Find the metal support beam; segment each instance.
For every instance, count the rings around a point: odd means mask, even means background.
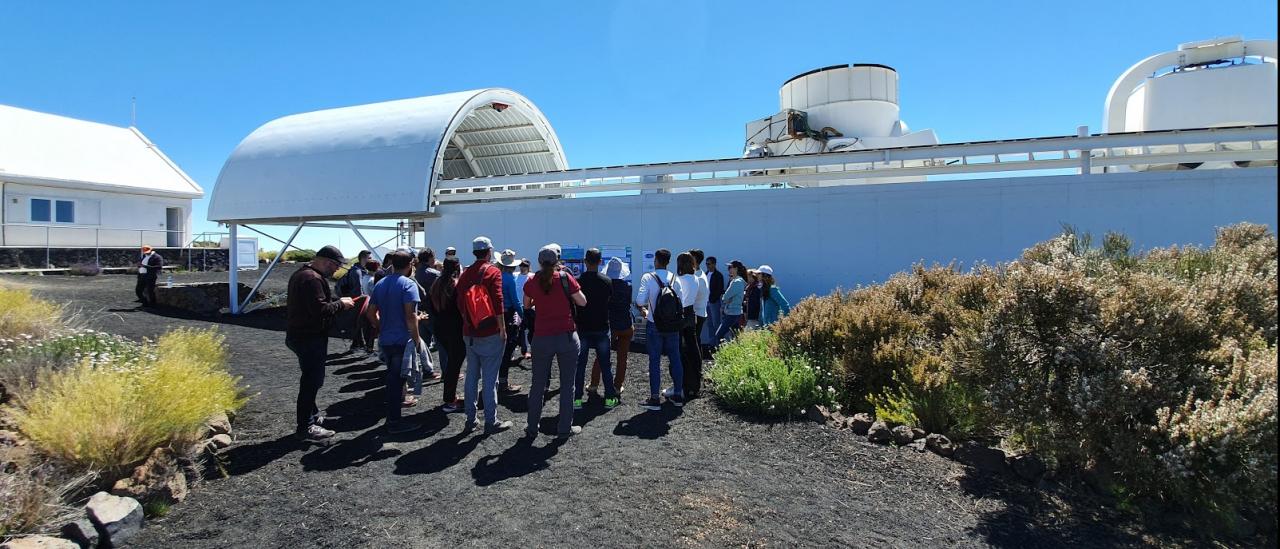
[[[229,285],[229,306],[231,314],[236,315],[240,314],[240,310],[238,296],[238,255],[237,224],[233,223],[229,225],[229,238],[230,242],[229,255],[228,277]]]
[[[359,230],[357,226],[350,221],[347,221],[346,224],[353,232],[371,254],[375,254],[376,250],[374,246],[370,245],[368,241],[362,234]]]
[[[497,132],[516,129],[531,128],[535,127],[533,124],[527,123],[525,124],[521,124],[489,128],[485,128],[469,130],[458,130],[454,132],[455,135],[460,134],[466,135],[473,134],[479,134]]]
[[[306,227],[340,229],[346,229],[351,226],[351,222],[341,223],[335,223],[313,222],[305,222]],[[384,231],[396,231],[398,227],[390,226],[380,226],[374,225],[356,224],[355,227],[360,229]]]
[[[468,166],[473,174],[478,177],[484,175],[479,168],[475,161],[474,157],[467,147],[465,143],[455,135],[454,139],[452,141],[453,145],[460,151],[466,161]]]
[[[241,303],[239,309],[243,310],[249,303],[258,291],[265,280],[279,262],[305,224],[300,222],[288,239],[266,268],[262,274]]]
[[[289,243],[286,243],[285,241],[254,228],[248,225],[244,225],[243,227],[265,237],[287,246],[290,246],[297,250],[302,251],[302,249],[296,246],[293,246]],[[290,238],[290,242],[293,240]]]

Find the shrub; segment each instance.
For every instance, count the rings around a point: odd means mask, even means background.
[[[80,509],[69,506],[65,502],[67,497],[87,484],[94,477],[89,474],[68,478],[48,463],[30,468],[12,472],[0,471],[0,501],[4,501],[4,505],[0,506],[0,537],[51,531],[83,513]]]
[[[275,259],[277,252],[266,250],[260,249],[258,253],[258,258],[260,262],[264,263],[268,263]]]
[[[286,251],[283,257],[283,261],[300,262],[308,262],[315,258],[316,250],[304,249],[299,250],[297,249]]]
[[[770,331],[757,330],[744,333],[737,339],[721,347],[716,356],[716,364],[709,373],[716,393],[729,408],[743,412],[768,416],[784,416],[797,413],[812,403],[836,407],[836,390],[833,373],[818,366],[814,366],[802,356],[794,355],[783,358],[769,352],[777,337]]]
[[[31,390],[41,378],[51,372],[67,368],[86,360],[92,365],[108,362],[127,363],[142,359],[143,347],[123,337],[92,330],[82,330],[57,336],[41,341],[36,341],[25,338],[7,345],[0,345],[0,402],[8,401],[9,395]]]
[[[0,346],[4,346],[6,341],[39,338],[49,335],[59,329],[62,325],[63,308],[58,305],[33,297],[28,289],[0,287]]]
[[[195,440],[204,421],[218,412],[237,409],[244,402],[238,388],[238,380],[225,371],[225,345],[223,336],[213,330],[178,329],[162,336],[153,345],[154,353],[144,353],[139,361],[113,357],[96,364],[86,360],[69,369],[46,376],[31,393],[19,399],[14,415],[20,430],[45,454],[82,468],[121,469],[142,460],[156,447],[187,444]]]

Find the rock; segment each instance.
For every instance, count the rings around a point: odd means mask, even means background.
[[[805,410],[805,415],[810,420],[819,423],[825,423],[831,419],[831,414],[825,406],[816,404],[810,404]]]
[[[848,419],[844,415],[837,411],[833,411],[835,412],[831,412],[831,417],[829,421],[831,425],[839,429],[846,428]]]
[[[231,426],[230,419],[226,413],[218,413],[206,422],[206,426],[212,435],[227,434],[231,434]]]
[[[216,449],[220,449],[228,447],[232,444],[232,438],[226,434],[218,434],[209,439],[210,444]]]
[[[966,465],[988,472],[1000,473],[1006,471],[1006,457],[1004,451],[997,448],[991,448],[971,442],[967,442],[955,448],[953,455],[954,459]]]
[[[926,437],[927,433],[926,431],[920,428],[916,427],[912,427],[911,430],[913,440],[917,440],[922,439]]]
[[[926,451],[925,445],[925,441],[922,439],[918,439],[906,445],[908,447],[922,453]]]
[[[139,532],[142,526],[144,513],[142,505],[134,498],[113,496],[105,492],[98,492],[90,498],[86,508],[87,514],[100,535],[100,547],[114,547],[122,544]]]
[[[1010,465],[1014,472],[1023,478],[1029,481],[1035,482],[1040,480],[1047,470],[1047,467],[1039,457],[1033,454],[1025,454],[1010,459]]]
[[[57,537],[37,535],[35,536],[30,536],[15,538],[0,545],[0,549],[79,549],[79,545],[72,541]]]
[[[946,436],[939,434],[930,434],[925,437],[925,447],[929,450],[943,457],[951,457],[955,449],[954,445]]]
[[[891,429],[891,433],[894,443],[898,445],[905,445],[911,443],[914,439],[911,428],[903,425],[900,425]]]
[[[143,464],[135,468],[132,475],[116,482],[111,491],[113,495],[132,498],[143,501],[162,501],[169,504],[178,503],[184,500],[188,492],[187,480],[182,466],[172,451],[165,448],[157,448]]]
[[[93,523],[88,518],[80,518],[73,522],[67,523],[61,527],[60,532],[63,537],[76,543],[80,548],[90,549],[97,546],[99,535]]]
[[[874,424],[874,419],[868,413],[858,413],[849,419],[849,428],[856,434],[866,436],[870,427]]]
[[[892,433],[888,426],[883,421],[874,421],[867,431],[868,441],[876,443],[888,443],[892,438]]]

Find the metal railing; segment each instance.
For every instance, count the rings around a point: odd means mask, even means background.
[[[178,248],[183,250],[219,248],[225,232],[202,232],[185,241],[186,231],[182,230],[105,227],[90,225],[27,223],[0,223],[0,228],[3,232],[3,243],[4,247],[27,248],[44,248],[45,266],[52,269],[51,248],[89,248],[87,233],[92,233],[92,245],[95,264],[101,264],[101,249],[106,248],[125,248],[151,245],[157,248]],[[187,269],[191,270],[194,254],[187,253]],[[171,236],[182,244],[175,246],[168,245]],[[220,245],[208,247],[208,243],[216,243]]]
[[[455,179],[438,181],[432,204],[577,196],[601,193],[665,192],[681,188],[752,187],[792,187],[887,183],[936,177],[1017,172],[1021,175],[1059,174],[1073,170],[1080,174],[1146,170],[1182,166],[1231,167],[1235,166],[1276,165],[1277,126],[1259,126],[1090,135],[1083,126],[1077,136],[1066,136],[769,157],[713,160],[578,169],[555,172]]]

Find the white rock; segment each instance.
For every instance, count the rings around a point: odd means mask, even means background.
[[[140,531],[143,521],[144,513],[142,505],[136,500],[132,498],[114,496],[106,492],[98,492],[91,497],[86,508],[87,514],[94,525],[98,530],[102,544],[107,547],[119,546]]]

